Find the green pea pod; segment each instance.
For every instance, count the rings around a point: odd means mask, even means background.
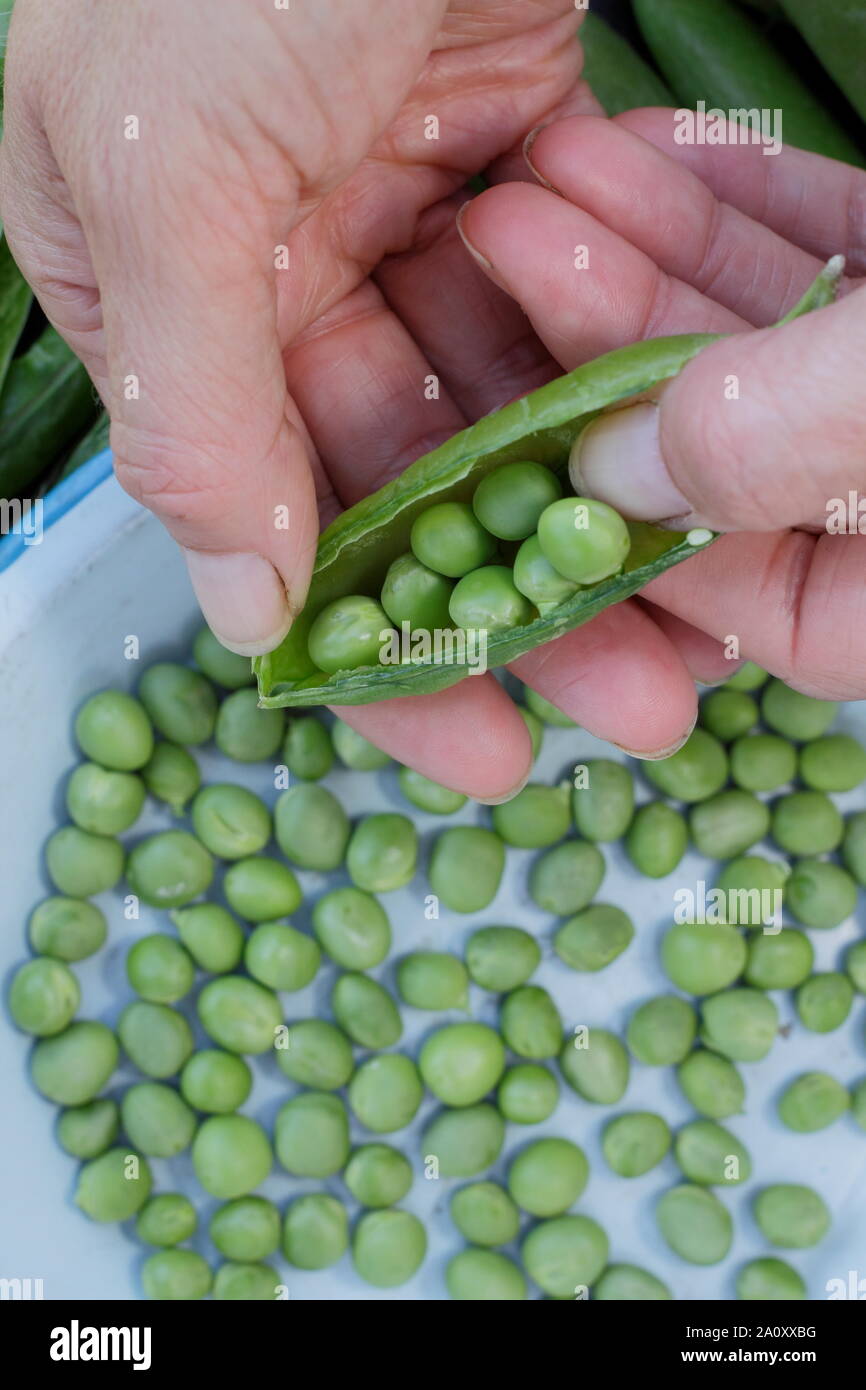
[[[72,450],[61,471],[60,477],[65,478],[86,462],[109,446],[110,419],[107,413],[103,411],[94,424]]]
[[[5,381],[14,352],[28,315],[32,301],[32,295],[29,287],[15,264],[4,235],[0,229],[0,391]]]
[[[11,363],[0,402],[0,496],[11,498],[18,496],[49,466],[68,443],[86,427],[94,411],[93,389],[86,370],[55,330],[49,325],[26,353]]]
[[[811,0],[780,0],[785,14],[798,30],[818,59],[863,119],[866,119],[866,0],[823,0],[822,4]]]
[[[628,42],[595,13],[589,11],[578,34],[584,51],[583,77],[609,117],[625,111],[644,106],[676,106],[675,98],[660,76],[639,56]]]
[[[633,0],[633,9],[643,35],[662,72],[680,101],[689,108],[704,100],[708,107],[730,110],[782,110],[782,137],[791,145],[863,167],[866,161],[855,143],[815,97],[752,20],[728,0],[646,0]]]
[[[471,673],[471,664],[456,659],[361,667],[327,676],[313,668],[306,643],[311,624],[327,603],[349,594],[377,593],[390,563],[408,550],[410,529],[417,516],[435,502],[469,500],[479,481],[501,463],[531,459],[565,474],[570,448],[580,431],[601,412],[625,404],[676,376],[689,361],[720,335],[691,334],[645,341],[610,352],[479,420],[409,466],[401,475],[339,516],[322,534],[307,601],[286,640],[272,652],[254,660],[261,706],[354,705],[448,688]],[[639,521],[630,523],[631,548],[622,571],[592,586],[578,589],[571,597],[525,625],[487,635],[487,666],[503,666],[537,646],[557,638],[634,593],[665,570],[694,555],[714,538],[709,530],[680,534]],[[832,302],[844,260],[835,256],[794,310],[795,315]]]

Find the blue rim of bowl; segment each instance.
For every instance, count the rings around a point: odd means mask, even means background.
[[[113,463],[111,451],[106,449],[93,457],[60,482],[41,499],[43,506],[42,529],[43,533],[69,513],[88,494],[113,473]],[[33,547],[27,544],[24,534],[10,532],[0,538],[0,573],[8,569],[20,556]]]

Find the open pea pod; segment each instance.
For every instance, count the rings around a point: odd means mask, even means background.
[[[328,675],[314,667],[307,648],[311,624],[326,605],[349,594],[378,594],[390,563],[409,550],[411,525],[424,510],[438,502],[469,501],[482,478],[505,462],[532,460],[566,476],[570,449],[579,432],[600,413],[654,393],[656,387],[669,380],[719,335],[692,334],[650,340],[615,350],[484,417],[408,467],[400,476],[343,513],[322,533],[306,605],[286,639],[272,652],[254,660],[261,706],[355,705],[441,690],[467,677],[478,664],[472,652],[462,661],[458,644],[441,657],[365,666]],[[708,530],[679,534],[647,523],[629,522],[631,549],[621,571],[589,587],[581,588],[561,604],[519,627],[487,635],[486,665],[504,666],[531,649],[555,639],[631,595],[668,568],[696,554],[715,538]],[[832,301],[845,262],[835,256],[785,321]]]

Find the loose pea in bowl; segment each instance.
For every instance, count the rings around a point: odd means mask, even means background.
[[[398,1206],[420,1217],[428,1230],[429,1252],[417,1273],[404,1285],[382,1290],[361,1281],[347,1255],[327,1271],[305,1271],[268,1257],[293,1299],[436,1301],[448,1297],[442,1269],[465,1245],[449,1216],[450,1197],[468,1182],[492,1180],[506,1187],[513,1157],[539,1138],[567,1138],[585,1150],[591,1177],[572,1209],[597,1221],[609,1235],[611,1264],[639,1266],[663,1281],[676,1299],[730,1300],[739,1268],[755,1259],[776,1254],[797,1268],[812,1298],[826,1297],[827,1284],[861,1268],[866,1241],[866,1156],[863,1132],[845,1115],[827,1132],[792,1134],[777,1117],[777,1101],[791,1081],[806,1072],[827,1072],[851,1087],[866,1074],[861,994],[843,1027],[828,1035],[809,1033],[798,1024],[792,994],[776,993],[783,1030],[764,1062],[739,1064],[747,1089],[746,1112],[721,1121],[752,1155],[752,1177],[729,1190],[714,1189],[735,1218],[735,1242],[723,1262],[707,1268],[685,1264],[662,1243],[654,1216],[657,1199],[684,1180],[671,1153],[644,1175],[626,1180],[609,1171],[600,1145],[605,1125],[617,1115],[643,1110],[661,1115],[675,1133],[695,1117],[669,1069],[632,1062],[628,1090],[614,1106],[592,1105],[563,1083],[555,1061],[540,1060],[560,1082],[559,1104],[539,1125],[508,1123],[500,1158],[476,1179],[426,1178],[422,1134],[441,1107],[428,1093],[408,1127],[378,1136],[349,1115],[352,1148],[384,1141],[408,1157],[414,1181]],[[74,712],[92,691],[109,686],[133,690],[146,664],[185,660],[200,623],[181,560],[161,528],[110,481],[103,481],[47,529],[40,546],[22,549],[0,574],[0,767],[0,842],[3,846],[4,926],[2,950],[4,987],[29,954],[25,927],[31,911],[50,891],[42,860],[44,841],[65,820],[64,785],[80,758],[72,733]],[[413,951],[463,952],[470,933],[489,924],[521,927],[541,940],[544,954],[530,982],[550,992],[568,1033],[584,1024],[623,1035],[637,1006],[672,991],[660,963],[660,942],[671,924],[676,888],[716,877],[717,867],[690,849],[677,870],[660,881],[638,877],[620,844],[601,844],[608,869],[595,901],[615,904],[633,917],[636,936],[610,965],[589,975],[569,969],[551,948],[554,929],[563,921],[538,908],[528,892],[529,871],[544,851],[509,848],[501,888],[488,909],[463,916],[442,907],[437,921],[425,915],[426,871],[432,839],[444,826],[490,824],[490,812],[468,802],[446,817],[419,811],[400,794],[396,768],[351,772],[338,760],[320,784],[336,794],[353,820],[377,812],[411,816],[421,833],[421,870],[409,884],[383,896],[396,938],[389,960],[368,972],[396,997],[395,961]],[[132,1220],[119,1226],[91,1223],[72,1202],[79,1164],[55,1142],[56,1109],[36,1093],[28,1074],[29,1039],[13,1027],[5,1007],[0,1012],[0,1102],[6,1131],[16,1139],[0,1149],[0,1180],[7,1195],[1,1276],[39,1279],[45,1299],[141,1299],[141,1266],[150,1249],[137,1240]],[[132,997],[125,971],[128,947],[153,931],[175,934],[167,911],[143,906],[139,920],[126,920],[122,884],[96,899],[108,919],[108,941],[97,954],[71,966],[81,985],[80,1017],[113,1023]],[[816,1187],[834,1219],[827,1238],[813,1250],[771,1250],[751,1212],[757,1191],[782,1182]],[[150,1160],[155,1192],[185,1192],[198,1208],[199,1232],[182,1246],[220,1263],[206,1229],[218,1201],[197,1186],[188,1152]],[[533,779],[553,786],[574,763],[624,757],[581,730],[547,726]],[[271,1129],[276,1112],[298,1089],[267,1056],[247,1058],[256,1080],[240,1112]],[[274,806],[273,762],[230,763],[209,744],[193,749],[206,783],[237,781]],[[360,1204],[338,1176],[314,1185],[275,1167],[255,1191],[284,1207],[312,1187],[340,1196],[355,1224]],[[817,972],[839,969],[846,948],[863,930],[862,898],[852,919],[837,929],[811,932]],[[326,959],[312,986],[280,999],[285,1018],[325,1017],[337,967]],[[391,1051],[417,1056],[424,1040],[443,1023],[465,1021],[466,1012],[431,1013],[400,1003],[405,1035]],[[142,818],[121,837],[128,846],[156,830],[191,826],[148,798]],[[312,903],[346,876],[296,870],[306,900],[292,922],[309,931]],[[472,1019],[497,1027],[500,999],[472,984],[469,1001]],[[834,727],[866,739],[866,705],[848,706]],[[197,1048],[207,1045],[192,1004],[206,977],[199,973],[192,994],[175,1005],[193,1026]],[[141,1076],[123,1060],[103,1094],[117,1097]],[[862,791],[836,797],[844,813],[862,806]],[[650,785],[632,762],[640,805],[650,799]],[[523,1057],[508,1055],[508,1069],[527,1064]],[[0,541],[0,570],[10,546]],[[517,1242],[504,1251],[517,1259]]]

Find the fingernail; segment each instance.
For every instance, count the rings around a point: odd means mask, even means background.
[[[532,771],[531,766],[524,777],[509,791],[505,794],[500,796],[487,798],[479,797],[472,798],[480,804],[491,806],[502,804],[510,800],[523,790],[530,778]]]
[[[602,414],[583,430],[573,444],[569,462],[569,474],[577,495],[604,501],[631,519],[651,521],[682,521],[685,529],[693,523],[689,503],[671,480],[661,452],[659,437],[659,407],[648,401]]]
[[[493,273],[494,268],[491,262],[472,243],[463,227],[463,221],[466,210],[472,199],[462,204],[456,215],[456,224],[458,232],[464,245],[476,262],[488,273]]]
[[[652,761],[661,760],[671,756],[684,746],[694,730],[697,722],[697,711],[688,729],[683,736],[668,747],[651,752],[632,750],[622,745],[614,743],[614,745],[630,756],[639,760]]]
[[[539,171],[532,159],[532,149],[539,135],[546,127],[538,126],[529,132],[523,144],[523,156],[529,169],[540,184],[561,197],[563,193]]]
[[[225,647],[239,655],[252,656],[272,651],[288,633],[292,620],[284,584],[274,567],[264,557],[250,553],[214,554],[182,548],[195,594],[205,619],[215,636]]]

